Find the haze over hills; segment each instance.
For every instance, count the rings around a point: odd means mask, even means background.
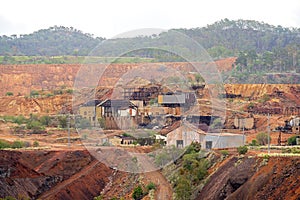
[[[69,55],[76,55],[85,56],[101,42],[105,41],[105,45],[97,53],[98,56],[118,56],[124,52],[124,50],[142,47],[146,45],[166,46],[171,41],[175,39],[171,31],[177,31],[185,34],[195,40],[206,49],[213,58],[233,56],[238,56],[239,51],[253,50],[257,53],[261,53],[278,49],[294,47],[299,50],[300,38],[300,28],[287,28],[280,26],[274,26],[261,22],[249,20],[238,20],[236,21],[225,19],[202,28],[184,29],[172,29],[157,35],[147,36],[140,36],[133,38],[106,39],[99,37],[94,37],[90,34],[77,30],[72,27],[56,26],[45,29],[39,30],[31,34],[6,36],[0,36],[0,55],[8,55],[46,56]],[[129,56],[146,57],[158,57],[155,52],[150,50],[146,51],[131,52]],[[178,60],[178,58],[171,57],[169,60]],[[180,51],[185,51],[184,48],[178,47]]]

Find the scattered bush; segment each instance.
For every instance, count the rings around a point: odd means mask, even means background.
[[[26,133],[25,130],[25,126],[23,125],[18,125],[20,126],[15,126],[12,128],[13,134],[25,134]]]
[[[31,146],[30,142],[26,141],[21,142],[23,143],[23,147],[25,147],[26,148]]]
[[[59,95],[63,94],[63,91],[61,90],[54,90],[53,93],[55,95]]]
[[[291,153],[296,154],[300,154],[300,149],[294,148],[292,148]]]
[[[12,96],[15,95],[11,92],[6,92],[6,96]]]
[[[33,89],[30,93],[30,97],[38,97],[39,96],[39,92],[34,90]]]
[[[246,146],[241,146],[237,148],[239,154],[241,155],[242,154],[246,154],[248,151],[248,147]]]
[[[38,141],[34,141],[33,143],[33,147],[39,147],[39,142]]]
[[[61,116],[57,119],[59,120],[59,124],[61,128],[66,128],[67,126],[67,117],[65,116]]]
[[[55,96],[53,94],[49,93],[48,94],[47,92],[46,97],[50,97]]]
[[[266,133],[262,132],[262,133],[257,134],[256,139],[259,145],[264,145],[268,144],[268,135]],[[269,136],[270,142],[271,144],[271,139]]]
[[[18,141],[14,141],[11,146],[11,148],[15,149],[18,148],[23,148],[24,146],[24,142],[20,141],[16,140]]]
[[[45,130],[45,129],[39,121],[35,120],[32,120],[28,122],[26,126],[26,128],[31,130],[32,132],[30,133],[37,134],[38,134]]]
[[[23,124],[27,122],[27,119],[22,115],[18,115],[20,116],[15,117],[13,121],[15,123],[20,124],[18,125]]]
[[[68,89],[65,91],[69,94],[73,94],[74,90],[72,89]]]
[[[50,116],[46,116],[48,115],[40,117],[40,119],[39,120],[42,125],[47,126],[50,124],[51,120]]]
[[[17,116],[3,116],[3,119],[6,121],[13,122],[11,123],[16,123],[20,125],[21,124],[26,123],[26,121],[27,121],[25,117],[21,115]]]
[[[282,153],[288,153],[299,154],[300,153],[300,149],[294,148],[289,148],[285,149],[282,149]]]

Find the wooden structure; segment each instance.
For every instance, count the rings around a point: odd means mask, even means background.
[[[101,117],[100,115],[101,120],[103,120],[102,124],[102,128],[115,130],[120,129],[126,130],[127,129],[136,128],[137,126],[138,107],[128,100],[114,100],[108,99],[98,104],[97,108],[98,107],[99,107],[101,111]]]
[[[136,116],[137,114],[137,106],[128,100],[122,100],[116,99],[118,100],[112,100],[108,99],[104,101],[103,101],[97,105],[97,106],[101,108],[101,117],[108,117],[127,116]]]
[[[149,85],[137,87],[127,87],[123,88],[123,95],[124,99],[131,100],[136,100],[143,101],[144,103],[144,105],[149,105],[150,100],[153,99],[157,98],[161,90],[161,85],[157,84],[151,84]]]

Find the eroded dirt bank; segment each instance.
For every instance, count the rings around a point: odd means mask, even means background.
[[[300,157],[280,157],[260,158],[254,157],[250,158],[246,158],[231,157],[213,173],[197,198],[198,200],[209,199],[214,199],[218,200],[225,199],[247,199],[252,200],[257,199],[261,200],[278,199],[300,199]]]
[[[108,181],[108,177],[112,174],[112,170],[97,161],[86,151],[4,151],[0,151],[0,197],[12,196],[15,197],[21,196],[28,197],[32,199],[91,199],[99,194],[104,188]]]

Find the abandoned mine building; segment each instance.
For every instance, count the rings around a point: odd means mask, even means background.
[[[167,146],[169,146],[173,145],[179,148],[183,148],[189,145],[193,142],[197,142],[201,144],[202,149],[223,148],[229,148],[236,147],[244,145],[247,137],[241,134],[225,133],[207,133],[199,129],[183,124],[183,125],[172,131],[167,134]]]
[[[98,124],[98,119],[100,116],[101,111],[100,111],[99,107],[96,106],[100,103],[102,102],[99,100],[92,100],[85,103],[79,107],[79,115],[83,118],[88,119],[92,126],[97,126]]]

